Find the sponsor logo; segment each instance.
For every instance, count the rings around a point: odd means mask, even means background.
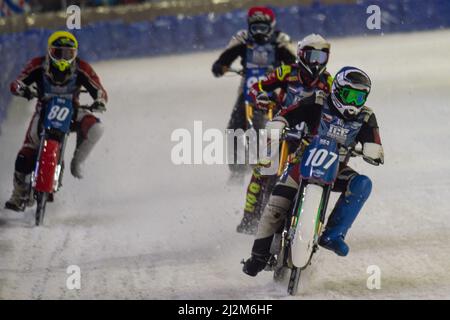
[[[325,175],[325,172],[322,170],[318,169],[314,169],[312,172],[312,175],[317,178],[319,178]]]
[[[349,132],[351,130],[340,126],[338,126],[331,124],[329,128],[328,135],[333,137],[340,138],[345,138],[347,137]]]

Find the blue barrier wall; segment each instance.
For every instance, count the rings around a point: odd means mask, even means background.
[[[92,61],[116,58],[125,58],[190,52],[224,47],[233,34],[239,29],[245,28],[246,11],[240,10],[222,14],[204,14],[191,17],[177,17],[173,16],[161,17],[153,21],[136,22],[129,24],[119,20],[95,23],[83,26],[82,30],[74,31],[80,42],[80,57]],[[283,8],[274,8],[277,15],[278,27],[291,35],[296,40],[312,32],[319,33],[327,37],[332,37],[426,30],[450,27],[450,0],[362,0],[355,4],[346,4],[322,5],[317,2],[310,6],[295,6]],[[9,83],[19,72],[28,59],[45,53],[46,40],[51,30],[34,29],[15,34],[0,35],[0,126],[11,98],[9,91]],[[381,30],[367,30],[366,21],[369,16],[366,12],[367,7],[372,4],[379,5],[382,13],[382,21]]]

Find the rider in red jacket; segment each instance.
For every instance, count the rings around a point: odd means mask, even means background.
[[[253,99],[258,108],[267,108],[271,102],[269,95],[276,90],[279,90],[278,101],[281,105],[283,110],[286,110],[289,106],[298,104],[301,100],[306,99],[315,95],[317,91],[321,91],[327,94],[330,92],[332,78],[326,69],[330,52],[330,43],[321,36],[316,34],[311,34],[299,42],[297,50],[297,63],[288,65],[283,65],[268,73],[265,79],[259,81],[252,86],[249,94]],[[255,234],[260,217],[263,193],[262,190],[268,190],[271,179],[277,178],[261,175],[260,171],[259,165],[254,168],[247,190],[244,214],[240,223],[237,227],[237,231],[241,233]],[[265,128],[269,130],[274,122],[269,122]]]
[[[41,121],[44,103],[49,98],[56,95],[68,95],[72,97],[75,106],[79,105],[79,94],[83,86],[94,100],[92,107],[94,111],[106,111],[107,94],[100,82],[99,78],[90,65],[77,57],[78,41],[70,32],[59,31],[52,34],[48,40],[48,51],[46,56],[34,58],[28,63],[16,80],[11,83],[10,89],[13,95],[23,97],[29,100],[35,97],[39,100],[27,130],[24,142],[16,158],[14,178],[14,188],[10,200],[6,202],[5,208],[17,211],[24,210],[26,205],[31,205],[32,201],[29,196],[29,177],[34,168],[40,141]],[[100,120],[89,111],[76,108],[71,130],[77,133],[77,144],[70,167],[72,175],[77,178],[82,178],[81,165],[87,157],[102,134],[103,130]]]
[[[287,34],[276,29],[276,22],[275,13],[269,8],[259,6],[250,8],[247,17],[248,30],[240,30],[233,36],[226,48],[212,66],[212,72],[216,77],[220,77],[225,74],[236,59],[240,57],[240,62],[243,68],[243,77],[238,92],[238,97],[234,105],[227,127],[227,129],[237,130],[240,129],[244,130],[248,129],[248,125],[246,117],[245,104],[247,98],[247,86],[256,75],[248,76],[247,70],[268,68],[266,69],[271,70],[282,65],[287,65],[295,63],[296,55],[290,38]],[[234,164],[230,164],[229,169],[235,173],[242,173],[243,166]]]

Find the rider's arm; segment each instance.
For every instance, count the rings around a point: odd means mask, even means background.
[[[238,44],[234,46],[227,48],[219,57],[214,64],[218,64],[222,66],[229,67],[238,57],[243,56],[243,52],[245,51],[245,45],[243,44]]]
[[[366,115],[362,126],[356,140],[362,144],[363,148],[363,155],[364,157],[374,161],[376,165],[377,164],[384,163],[384,153],[379,132],[379,130],[375,114],[368,108],[364,107]]]
[[[78,77],[79,85],[83,86],[89,93],[94,100],[94,101],[99,102],[106,104],[108,98],[107,93],[103,87],[98,76],[90,65],[86,62],[82,60],[79,60],[78,65]]]
[[[332,82],[333,82],[333,78],[328,71],[324,71],[320,77],[320,82],[318,85],[319,89],[325,91],[323,92],[329,93],[331,92]]]
[[[226,70],[226,68],[229,68],[234,61],[239,57],[243,58],[245,56],[246,48],[247,34],[244,29],[233,36],[225,50],[214,63],[212,67],[212,71],[215,76],[221,76]]]
[[[256,97],[262,92],[272,92],[279,88],[286,89],[287,85],[286,79],[287,75],[291,72],[291,66],[283,65],[268,73],[265,79],[259,81],[252,86],[249,91],[249,94],[256,103]]]
[[[286,33],[280,32],[279,32],[277,36],[277,41],[276,39],[277,47],[277,57],[279,61],[286,65],[294,64],[296,60],[296,52],[295,47],[292,42],[290,38]]]
[[[315,132],[320,123],[323,101],[313,96],[311,96],[301,100],[301,101],[282,110],[280,112],[274,119],[275,120],[284,122],[286,126],[292,128],[301,123],[301,122],[305,122],[308,127],[310,132]]]
[[[35,58],[28,62],[28,63],[17,78],[10,84],[10,90],[13,95],[26,97],[27,98],[31,98],[26,96],[29,91],[28,86],[29,86],[38,81],[41,76],[42,78],[42,65],[44,58],[40,56],[39,58]]]

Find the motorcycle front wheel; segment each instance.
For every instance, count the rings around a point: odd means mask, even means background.
[[[301,272],[301,268],[295,267],[292,268],[292,269],[290,278],[288,286],[288,293],[293,296],[297,295],[298,289],[300,278]]]
[[[48,198],[48,194],[44,192],[38,192],[36,196],[36,201],[37,207],[36,205],[35,225],[37,226],[42,225],[44,221],[46,206]]]

